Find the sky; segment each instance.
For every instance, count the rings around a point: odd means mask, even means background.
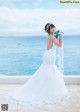
[[[46,23],[52,23],[56,26],[56,30],[59,29],[63,31],[65,35],[71,35],[75,34],[79,35],[80,33],[80,4],[61,4],[59,0],[47,0],[49,1],[43,0],[0,0],[0,35],[2,36],[13,35],[44,35],[45,33],[44,28]]]

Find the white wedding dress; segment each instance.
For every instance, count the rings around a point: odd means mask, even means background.
[[[35,105],[35,104],[39,105],[48,104],[53,104],[64,100],[69,99],[69,92],[65,85],[64,78],[63,80],[63,75],[59,70],[56,65],[56,45],[53,43],[54,44],[52,48],[48,50],[46,49],[43,54],[43,58],[42,56],[43,61],[41,65],[37,70],[27,82],[11,91],[6,93],[4,96],[8,102],[16,103],[17,102],[21,104],[31,105]]]

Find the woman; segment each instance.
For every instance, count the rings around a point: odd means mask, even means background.
[[[55,27],[52,23],[49,23],[45,25],[45,31],[48,33],[47,38],[47,48],[43,54],[43,58],[42,56],[43,61],[41,65],[38,69],[32,76],[32,78],[31,78],[25,83],[21,86],[16,88],[10,92],[6,93],[4,96],[9,102],[13,102],[14,103],[18,102],[22,104],[24,103],[24,104],[28,105],[33,104],[31,105],[39,104],[37,105],[49,104],[53,104],[58,102],[62,100],[64,100],[69,97],[69,93],[65,85],[65,83],[63,79],[63,75],[58,69],[56,65],[56,46],[57,46],[61,47],[62,43],[62,39],[63,37],[64,36],[60,35],[60,39],[59,41],[55,38],[54,33],[56,28]]]

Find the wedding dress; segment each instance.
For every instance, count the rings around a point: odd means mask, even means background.
[[[65,100],[69,98],[69,92],[65,85],[64,78],[63,80],[63,75],[59,70],[56,65],[56,46],[53,42],[53,47],[48,50],[46,49],[43,54],[42,59],[43,60],[40,67],[37,70],[27,82],[11,91],[6,93],[4,96],[7,100],[8,101],[14,103],[19,102],[20,104],[24,104],[28,105],[30,104],[34,105],[36,104],[40,105],[47,104],[52,104]]]

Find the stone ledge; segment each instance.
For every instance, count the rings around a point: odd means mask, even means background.
[[[0,84],[22,84],[26,82],[27,81],[29,81],[27,80],[33,76],[27,75],[29,76],[0,76]],[[80,75],[64,75],[64,78],[65,84],[80,84]]]

